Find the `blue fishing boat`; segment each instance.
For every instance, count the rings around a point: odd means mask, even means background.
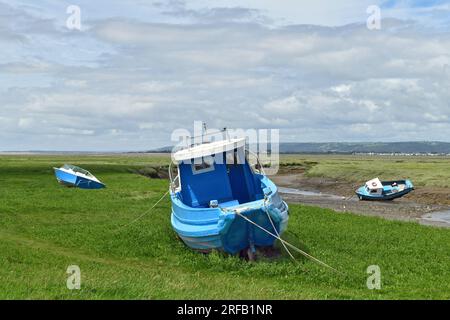
[[[288,221],[288,206],[280,197],[276,186],[264,173],[262,165],[258,162],[253,169],[248,160],[249,153],[245,150],[245,139],[228,139],[209,143],[205,143],[176,152],[173,156],[174,162],[177,166],[178,175],[173,179],[170,169],[171,180],[170,191],[172,204],[171,223],[175,231],[185,244],[191,248],[206,252],[215,249],[234,254],[244,250],[254,252],[256,247],[272,246],[277,237],[286,229]]]
[[[364,186],[362,186],[355,191],[360,200],[392,200],[403,196],[414,190],[414,187],[411,181],[407,179],[405,180],[381,181],[377,178],[368,181]]]
[[[83,189],[98,189],[105,188],[105,185],[101,182],[93,175],[88,171],[76,166],[66,164],[60,168],[54,168],[56,178],[60,184],[70,187],[77,187]]]

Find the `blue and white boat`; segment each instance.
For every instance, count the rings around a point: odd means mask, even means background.
[[[66,164],[60,168],[54,168],[56,178],[60,184],[70,187],[77,187],[83,189],[98,189],[105,188],[104,184],[88,171],[76,166]]]
[[[209,143],[205,143],[175,152],[172,159],[177,166],[178,175],[171,180],[170,192],[172,204],[171,222],[174,230],[187,246],[205,252],[215,249],[234,254],[244,250],[254,252],[256,247],[272,246],[277,237],[286,229],[288,221],[288,206],[280,197],[275,184],[264,174],[262,167],[258,160],[258,169],[253,169],[248,160],[248,155],[245,149],[245,139],[230,139]]]
[[[357,189],[356,192],[357,195],[360,200],[392,200],[403,196],[414,190],[414,187],[411,181],[407,179],[405,180],[384,181],[380,181],[378,177],[369,181],[363,186]]]

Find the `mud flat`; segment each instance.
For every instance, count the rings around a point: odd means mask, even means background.
[[[332,209],[339,212],[349,212],[358,214],[382,217],[388,219],[408,221],[415,221],[422,224],[444,227],[450,227],[450,208],[445,202],[441,204],[437,199],[440,198],[427,189],[427,192],[430,196],[427,201],[426,193],[415,190],[410,194],[402,198],[391,201],[382,202],[378,201],[359,201],[354,192],[358,186],[345,182],[324,178],[309,177],[305,176],[303,172],[295,173],[291,172],[287,174],[282,172],[278,175],[271,178],[279,187],[279,191],[282,195],[284,200],[291,203],[298,203]],[[419,195],[415,198],[416,191]]]

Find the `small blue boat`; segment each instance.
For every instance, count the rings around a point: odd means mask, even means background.
[[[105,188],[105,185],[101,182],[93,175],[88,171],[83,169],[76,166],[66,164],[60,168],[54,168],[56,178],[60,184],[70,187],[77,187],[83,189],[98,189]]]
[[[206,252],[215,249],[232,254],[245,250],[255,251],[255,247],[261,247],[272,246],[279,235],[285,231],[288,221],[288,206],[279,196],[276,185],[264,174],[261,164],[258,165],[260,172],[250,166],[245,149],[245,139],[230,139],[211,143],[205,143],[176,152],[172,157],[178,168],[178,175],[171,182],[170,191],[172,204],[171,223],[175,231],[185,244],[191,248]]]
[[[377,178],[376,178],[369,181],[363,186],[357,189],[356,192],[360,200],[392,200],[403,196],[414,190],[414,187],[411,181],[407,179],[405,180],[381,181]]]

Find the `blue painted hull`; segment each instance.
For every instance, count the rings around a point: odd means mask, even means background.
[[[77,187],[83,189],[100,189],[105,188],[105,185],[96,181],[77,176],[78,175],[71,174],[59,169],[56,168],[54,169],[56,178],[60,184],[70,187]]]
[[[372,196],[356,192],[360,200],[373,201],[390,201],[404,196],[410,192],[414,190],[415,189],[404,189],[406,190],[393,194],[389,195],[377,196]]]
[[[274,234],[276,233],[267,214],[269,215],[277,230],[280,234],[286,229],[288,220],[288,205],[279,197],[276,186],[266,177],[260,179],[271,191],[266,200],[262,199],[242,204],[238,204],[223,208],[193,208],[185,205],[180,199],[177,193],[171,193],[172,207],[171,223],[175,231],[187,246],[194,249],[204,251],[209,251],[213,249],[224,251],[228,253],[233,254],[252,246],[272,246],[276,239],[272,236],[245,220],[232,210],[238,210],[240,214],[244,216]]]

